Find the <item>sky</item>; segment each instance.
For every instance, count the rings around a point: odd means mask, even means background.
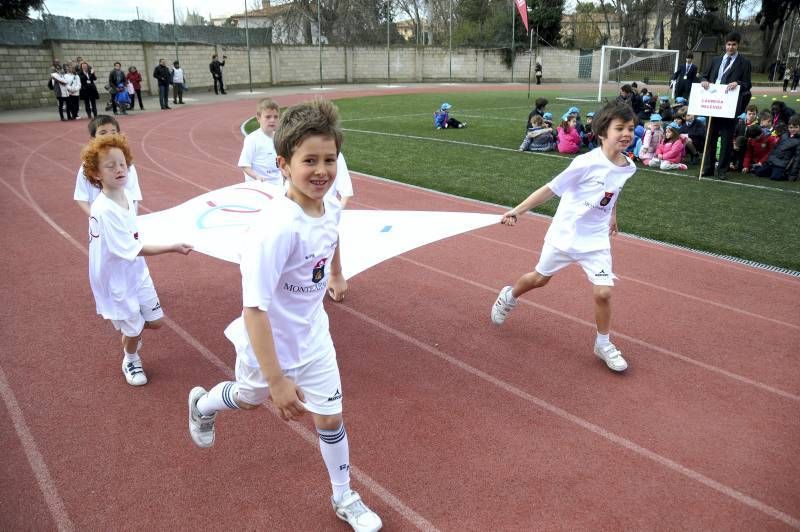
[[[46,13],[80,19],[93,18],[119,20],[137,20],[137,6],[139,17],[153,22],[172,23],[172,2],[168,0],[137,0],[118,2],[111,0],[46,0]],[[236,6],[233,2],[224,2],[217,0],[175,0],[175,11],[185,13],[187,9],[194,11],[204,17],[221,17],[244,11],[244,0],[240,0]],[[34,19],[39,17],[38,12],[32,11],[31,15]],[[253,4],[251,0],[247,4]]]

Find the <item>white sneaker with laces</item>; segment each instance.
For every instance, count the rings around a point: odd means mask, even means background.
[[[595,355],[604,361],[609,369],[617,372],[621,372],[627,369],[628,365],[622,355],[621,351],[615,346],[609,343],[608,345],[602,346],[595,344],[594,351]]]
[[[188,398],[188,408],[189,432],[192,440],[199,448],[208,448],[214,445],[215,438],[215,424],[216,412],[210,416],[203,416],[197,408],[197,403],[200,398],[208,393],[203,387],[193,387]]]
[[[128,384],[134,386],[141,386],[147,384],[148,381],[142,367],[141,359],[129,362],[123,359],[122,364],[122,372]]]
[[[512,286],[505,286],[500,292],[491,310],[491,320],[496,325],[502,325],[506,319],[509,312],[515,307],[517,303],[512,294]]]
[[[336,515],[341,519],[348,522],[356,532],[376,532],[382,528],[382,522],[379,516],[367,507],[357,492],[353,490],[349,490],[344,495],[338,505],[331,496],[331,502]]]

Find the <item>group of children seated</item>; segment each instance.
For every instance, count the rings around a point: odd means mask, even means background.
[[[626,151],[629,157],[647,166],[664,170],[687,170],[687,164],[695,164],[700,161],[705,142],[707,121],[706,117],[688,114],[688,101],[680,96],[671,104],[669,97],[654,95],[644,87],[638,95],[626,84],[621,90],[618,101],[631,104],[639,120],[632,143]],[[780,101],[774,101],[769,109],[759,113],[756,104],[751,104],[739,118],[733,141],[733,155],[730,170],[751,173],[774,180],[796,180],[800,171],[800,116]],[[578,154],[582,148],[592,149],[598,144],[592,129],[593,112],[587,113],[585,123],[581,120],[579,107],[572,107],[563,115],[559,124],[555,127],[551,113],[545,110],[549,100],[538,97],[526,123],[526,133],[518,150],[538,152],[555,151],[566,154]],[[719,146],[708,148],[719,150]]]

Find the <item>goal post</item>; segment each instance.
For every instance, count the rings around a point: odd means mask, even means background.
[[[679,55],[679,50],[669,50],[603,45],[601,51],[600,72],[599,76],[597,101],[601,102],[604,84],[609,83],[614,83],[618,86],[635,81],[649,86],[658,85],[669,86],[669,82],[672,75],[678,69]]]

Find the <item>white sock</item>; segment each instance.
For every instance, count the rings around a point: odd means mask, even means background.
[[[329,473],[333,491],[333,500],[338,503],[350,488],[349,461],[349,446],[346,432],[343,423],[338,429],[332,430],[325,430],[317,429],[320,440],[320,450],[321,454]]]
[[[124,348],[123,350],[124,358],[124,362],[126,363],[135,362],[140,360],[140,357],[137,351],[133,353],[127,353]]]
[[[596,345],[601,346],[605,346],[610,344],[610,333],[604,334],[602,334],[598,332],[597,334],[596,341]]]
[[[197,403],[198,411],[204,416],[210,416],[219,411],[240,409],[235,400],[238,390],[238,386],[236,382],[228,381],[219,383],[215,386],[204,396],[199,399]]]

